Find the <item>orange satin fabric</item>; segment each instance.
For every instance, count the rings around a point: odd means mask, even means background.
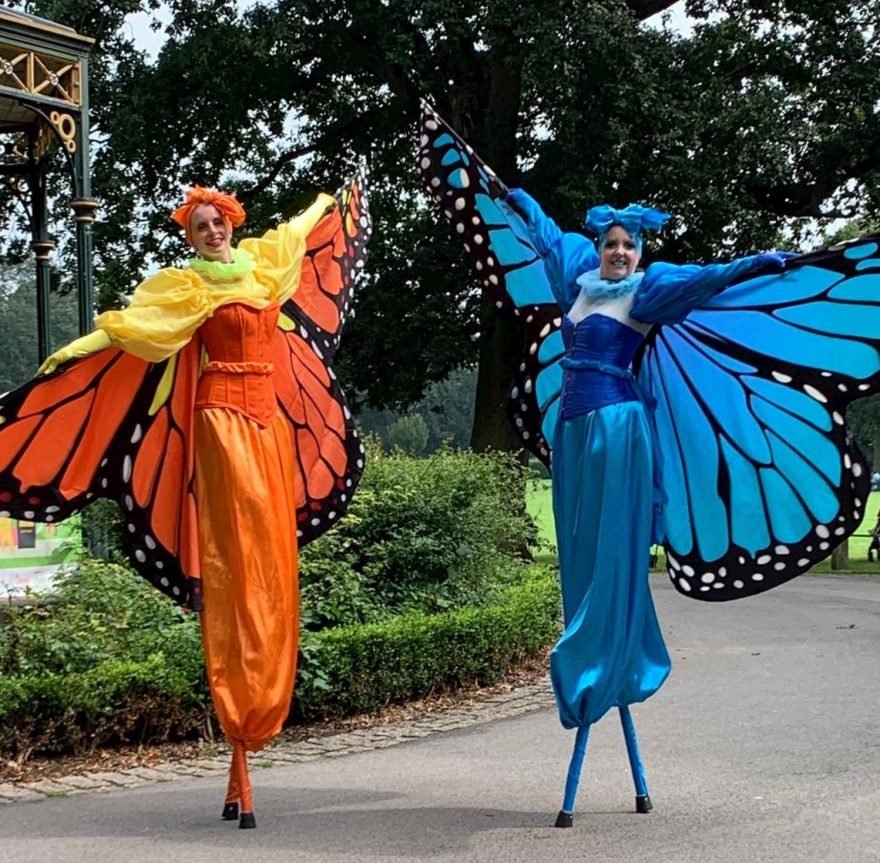
[[[238,303],[220,307],[198,330],[211,358],[200,379],[196,400],[195,435],[195,487],[198,510],[203,595],[202,634],[209,681],[215,706],[226,737],[256,751],[280,731],[291,701],[296,664],[299,618],[294,449],[288,421],[279,411],[271,381],[270,346],[279,311],[277,304],[261,310]]]

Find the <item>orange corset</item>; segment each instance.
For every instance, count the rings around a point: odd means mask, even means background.
[[[199,332],[208,353],[209,361],[202,370],[196,397],[195,409],[227,408],[245,415],[264,427],[270,423],[277,410],[277,400],[271,377],[274,367],[269,360],[271,344],[280,308],[275,304],[263,309],[256,309],[240,303],[223,305],[200,327]]]

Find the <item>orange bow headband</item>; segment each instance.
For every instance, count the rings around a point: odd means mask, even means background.
[[[187,241],[191,242],[190,222],[194,209],[202,204],[213,204],[219,211],[230,230],[239,226],[245,221],[246,213],[239,201],[232,195],[211,187],[194,186],[186,191],[184,203],[172,213],[171,218],[184,229]]]

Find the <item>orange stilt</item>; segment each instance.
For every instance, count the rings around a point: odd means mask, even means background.
[[[224,820],[239,820],[240,789],[237,769],[238,749],[235,747],[230,765],[227,793],[221,817]]]
[[[240,801],[241,811],[239,827],[245,829],[256,827],[253,801],[252,788],[249,775],[246,750],[244,744],[236,741],[234,750],[232,767],[234,772],[238,789],[240,793]]]

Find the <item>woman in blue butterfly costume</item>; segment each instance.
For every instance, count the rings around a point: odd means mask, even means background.
[[[559,826],[569,826],[590,725],[616,705],[619,709],[636,785],[636,811],[651,809],[628,704],[644,701],[662,685],[670,667],[648,588],[649,542],[663,540],[671,583],[682,595],[715,603],[757,595],[807,571],[860,526],[870,489],[867,466],[845,427],[847,405],[880,389],[880,235],[795,257],[772,253],[709,266],[653,264],[643,273],[637,271],[643,233],[660,228],[667,216],[645,207],[593,208],[586,219],[599,245],[580,235],[561,232],[524,191],[507,189],[467,143],[426,104],[424,108],[418,167],[430,195],[443,210],[473,260],[483,288],[500,311],[521,317],[527,345],[510,392],[509,411],[523,444],[545,463],[551,465],[566,629],[551,657],[552,676],[563,725],[578,728]]]
[[[658,230],[670,216],[635,203],[619,211],[609,206],[595,206],[587,213],[586,228],[598,237],[597,245],[581,234],[563,233],[526,192],[514,188],[505,200],[523,219],[535,249],[541,257],[556,301],[563,314],[561,327],[565,351],[559,413],[553,443],[552,493],[562,587],[565,629],[551,655],[551,677],[563,726],[582,730],[576,749],[576,761],[582,761],[588,728],[613,707],[619,707],[637,784],[637,809],[647,812],[651,807],[640,764],[632,721],[626,705],[643,701],[659,690],[670,670],[670,661],[657,620],[648,582],[650,544],[663,541],[662,512],[665,499],[660,478],[661,460],[652,427],[653,401],[629,371],[636,351],[653,324],[677,322],[749,271],[769,265],[784,266],[784,257],[777,253],[759,254],[723,264],[704,266],[657,263],[637,272],[644,232]],[[576,777],[561,820],[572,812]]]

